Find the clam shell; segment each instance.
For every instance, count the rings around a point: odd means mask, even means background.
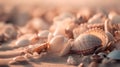
[[[104,31],[102,29],[98,28],[94,28],[90,29],[86,32],[84,32],[90,34],[94,35],[102,40],[102,45],[105,46],[108,42],[108,37]]]
[[[102,45],[102,43],[101,39],[93,35],[89,34],[81,34],[80,36],[76,38],[72,46],[72,49],[71,50],[79,51],[80,53],[85,54],[89,54],[94,53],[95,48],[96,48]]]
[[[120,50],[115,50],[111,52],[106,56],[109,57],[110,59],[119,60],[120,60]]]

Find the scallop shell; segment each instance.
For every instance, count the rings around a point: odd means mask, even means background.
[[[98,47],[103,46],[101,45],[105,46],[108,42],[108,38],[104,31],[98,28],[95,28],[91,29],[85,32],[84,33],[79,35],[74,41],[73,46],[72,44],[72,49],[70,50],[77,51],[81,54],[89,54],[94,53],[94,50]]]
[[[90,29],[86,32],[85,33],[91,34],[96,36],[102,40],[102,45],[105,46],[108,42],[108,37],[104,31],[102,29],[98,28],[94,28]]]
[[[77,61],[71,56],[69,56],[67,60],[67,64],[72,65],[76,65],[77,63]]]
[[[93,35],[89,34],[81,34],[80,36],[76,38],[72,46],[72,49],[71,50],[80,52],[78,53],[80,54],[89,54],[94,53],[94,51],[96,48],[101,46],[102,44],[102,43],[101,39]]]

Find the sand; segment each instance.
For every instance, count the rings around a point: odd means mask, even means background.
[[[39,55],[38,57],[34,58],[30,58],[25,61],[19,62],[13,64],[9,64],[9,63],[13,58],[21,55],[21,52],[23,49],[24,48],[27,46],[21,47],[14,48],[15,45],[13,44],[6,43],[8,44],[4,44],[0,46],[0,67],[77,67],[73,65],[68,65],[66,62],[69,55],[64,57],[60,57],[56,55],[48,53],[45,53],[43,56]]]

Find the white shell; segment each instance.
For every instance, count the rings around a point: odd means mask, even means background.
[[[59,35],[55,36],[51,39],[51,40],[49,44],[50,44],[50,51],[55,52],[60,52],[62,49],[65,43],[67,42],[65,38],[63,37],[65,36]]]
[[[48,37],[49,31],[47,30],[42,30],[44,31],[40,31],[38,34],[39,37]]]
[[[29,45],[30,44],[30,40],[28,39],[33,35],[31,34],[27,34],[22,36],[18,39],[17,40],[15,43],[17,46],[22,46]]]
[[[37,18],[35,18],[31,21],[32,23],[32,25],[34,29],[39,30],[41,29],[42,30],[48,29],[49,25],[48,27],[48,24],[41,19]]]
[[[114,12],[110,12],[108,16],[108,17],[111,21],[111,23],[116,24],[120,23],[120,14],[119,16],[116,12],[112,11]]]
[[[104,22],[104,20],[101,13],[99,13],[93,16],[93,17],[88,20],[88,23],[92,24],[96,23],[100,23]]]
[[[74,65],[78,64],[77,63],[73,57],[71,56],[69,56],[67,60],[67,64]]]

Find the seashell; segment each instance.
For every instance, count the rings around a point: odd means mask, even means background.
[[[30,41],[27,39],[23,39],[21,40],[17,40],[15,44],[18,46],[25,46],[30,44]]]
[[[94,53],[95,48],[99,47],[103,44],[102,43],[101,39],[93,35],[89,34],[82,34],[77,38],[76,38],[72,46],[72,49],[70,50],[77,51],[78,51],[79,54],[89,54]]]
[[[77,61],[71,56],[69,56],[67,60],[67,64],[72,65],[76,65],[77,63]]]
[[[22,56],[18,56],[14,58],[13,57],[13,61],[25,61],[26,59]]]
[[[116,11],[111,11],[108,16],[108,17],[110,20],[112,24],[116,24],[120,23],[120,19],[119,21],[120,17],[120,15],[115,12]]]
[[[109,58],[115,60],[120,60],[120,50],[115,50],[111,52],[106,56]]]
[[[49,48],[49,44],[48,43],[45,43],[41,44],[36,44],[29,48],[28,51],[28,52],[34,54],[32,53],[37,52],[39,54],[44,51],[44,52]],[[30,48],[31,48],[31,49],[30,50]]]
[[[77,51],[79,55],[80,54],[89,54],[94,53],[95,49],[103,45],[104,46],[108,43],[108,39],[107,36],[103,30],[96,28],[92,28],[94,29],[91,29],[87,31],[82,34],[81,34],[75,39],[73,45],[72,43],[72,47],[71,50],[75,52]]]
[[[7,39],[13,39],[17,38],[17,34],[18,34],[16,27],[11,24],[7,24],[7,26],[6,24],[3,30],[3,33]]]
[[[53,52],[58,52],[58,53],[62,50],[64,45],[67,41],[67,39],[65,37],[61,35],[56,35],[58,36],[55,36],[51,39],[49,43],[50,45],[49,49],[51,49],[48,51]]]
[[[105,46],[108,42],[108,37],[105,32],[101,29],[97,28],[94,28],[90,29],[86,32],[84,33],[88,33],[96,36],[102,40],[102,45]]]
[[[114,30],[110,27],[110,23],[109,20],[105,20],[104,26],[105,32],[108,37],[108,42],[113,41],[114,41],[114,37],[113,36]]]
[[[99,13],[97,14],[96,14],[91,18],[88,20],[88,23],[91,24],[99,24],[104,22],[105,20],[104,16],[102,15],[104,14]]]
[[[85,22],[92,16],[93,12],[91,9],[87,8],[82,8],[82,9],[78,11],[77,15],[77,19],[78,19],[80,23],[84,23]]]
[[[30,40],[28,39],[34,34],[27,34],[23,35],[17,39],[17,42],[16,40],[15,45],[20,46],[25,46],[30,44]]]
[[[65,29],[65,32],[69,39],[70,38],[75,38],[73,37],[74,33],[73,35],[73,31],[77,26],[78,28],[78,24],[77,24],[74,22],[69,24],[68,25]]]
[[[67,13],[62,13],[58,16],[56,16],[53,20],[54,22],[59,21],[68,20],[71,19],[69,20],[74,20],[75,19],[74,15],[73,15],[70,13],[69,13],[65,12]]]
[[[49,31],[48,30],[44,30],[42,32],[41,30],[38,34],[38,37],[45,38],[47,38],[49,33]]]
[[[54,22],[52,26],[50,27],[50,31],[52,31],[54,36],[56,35],[60,35],[58,34],[62,35],[60,34],[65,35],[65,30],[68,25],[74,22],[74,16],[73,19],[70,15],[70,17],[65,15],[65,18],[61,18],[61,16],[59,19],[59,16],[57,20],[54,20]],[[63,25],[64,23],[64,27]]]
[[[49,26],[46,22],[39,18],[33,18],[26,26],[27,29],[30,29],[34,31],[45,30],[47,30]]]
[[[107,56],[107,54],[103,52],[101,52],[97,54],[102,58],[106,58]]]

